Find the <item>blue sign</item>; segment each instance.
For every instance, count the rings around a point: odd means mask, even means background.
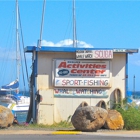
[[[69,74],[69,70],[66,69],[62,69],[58,71],[58,75],[63,76],[68,75]]]

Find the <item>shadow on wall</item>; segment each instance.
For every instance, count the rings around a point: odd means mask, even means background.
[[[115,77],[121,72],[121,69],[122,71],[126,63],[125,60],[126,62],[125,58],[126,60],[126,54],[120,53],[119,54],[117,53],[112,54],[115,56],[113,56],[114,58],[112,61],[113,67],[112,68],[112,72],[113,70],[112,76]]]

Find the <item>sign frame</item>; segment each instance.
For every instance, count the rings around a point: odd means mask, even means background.
[[[53,59],[53,75],[52,73],[53,83],[54,87],[66,87],[64,88],[69,87],[69,88],[72,87],[82,87],[86,88],[85,87],[89,88],[93,87],[93,88],[97,87],[97,88],[101,87],[100,88],[102,87],[105,88],[109,88],[113,85],[111,85],[112,81],[111,83],[112,79],[112,61],[110,60],[90,60],[86,61],[88,60],[84,60],[68,59]],[[108,69],[109,67],[109,72],[108,77],[94,77],[86,76],[88,77],[84,76],[86,77],[81,76],[77,77],[79,76],[75,77],[69,76],[58,76],[56,73],[56,69],[57,67],[56,62],[59,61],[71,61],[75,62],[79,61],[86,62],[92,61],[93,62],[102,62],[107,61],[109,64]],[[66,80],[70,80],[76,78],[80,80],[82,79],[80,78],[88,80],[100,80],[101,83],[104,80],[108,80],[109,82],[108,86],[98,84],[98,85],[93,86],[89,85],[87,87],[86,83],[85,85],[66,85],[56,84],[56,80],[58,83],[58,80],[62,80],[62,78]]]
[[[68,97],[72,98],[71,97],[77,98],[81,97],[79,98],[108,98],[109,96],[108,90],[106,89],[99,89],[95,88],[97,89],[89,88],[82,88],[82,89],[80,88],[76,89],[78,88],[74,88],[68,89],[70,88],[62,88],[64,89],[60,88],[54,88],[54,97],[59,97],[57,98],[62,97]]]

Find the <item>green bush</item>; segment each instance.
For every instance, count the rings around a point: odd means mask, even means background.
[[[122,106],[119,105],[121,104],[116,105],[115,108],[118,112],[120,112],[123,118],[124,122],[124,129],[129,130],[140,130],[140,107],[136,106],[135,103],[129,104],[126,103],[126,100],[124,101]]]

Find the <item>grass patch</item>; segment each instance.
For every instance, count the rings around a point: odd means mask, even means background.
[[[53,125],[47,125],[34,123],[32,124],[24,123],[12,125],[13,126],[7,128],[10,130],[43,130],[52,131],[56,130],[54,131],[61,130],[74,130],[75,129],[72,124],[71,122],[64,121],[60,121],[62,122],[51,124]]]
[[[55,130],[59,130],[63,129],[61,130],[66,129],[74,129],[74,128],[70,120],[71,118],[71,114],[67,119],[66,121],[62,121],[58,123],[55,122],[51,125],[45,125],[43,124],[31,123],[30,124],[24,123],[17,126],[21,128],[36,129],[42,129]]]
[[[29,124],[29,127],[33,127],[36,128],[34,127],[39,128],[73,128],[73,126],[71,122],[64,121],[60,121],[62,122],[51,124],[53,125],[49,125],[37,124]]]

